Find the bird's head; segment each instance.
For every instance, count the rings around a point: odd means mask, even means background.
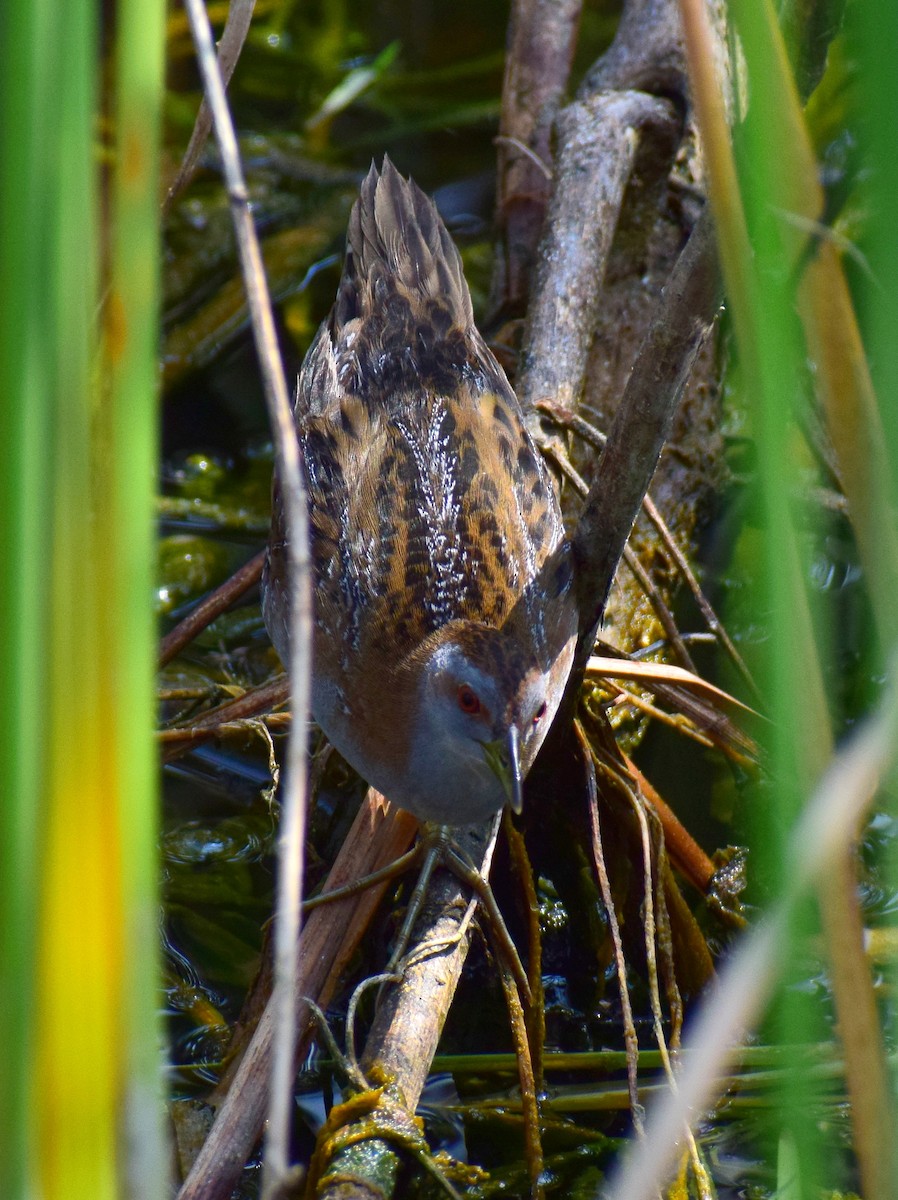
[[[522,783],[557,710],[570,664],[570,654],[565,646],[563,664],[552,663],[544,668],[521,657],[516,640],[496,629],[459,621],[447,627],[415,656],[415,701],[409,736],[405,795],[395,801],[424,819],[453,826],[486,820],[508,803],[516,813],[521,809]]]

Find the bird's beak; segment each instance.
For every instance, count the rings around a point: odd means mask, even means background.
[[[517,814],[522,811],[522,785],[519,746],[520,736],[516,726],[512,724],[505,738],[482,744],[483,752],[488,764],[501,783],[513,812]]]

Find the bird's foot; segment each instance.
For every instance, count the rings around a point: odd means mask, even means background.
[[[387,975],[394,975],[430,956],[451,950],[466,936],[479,900],[498,956],[511,972],[522,996],[529,1005],[532,998],[529,982],[516,948],[500,911],[487,877],[502,815],[498,813],[491,825],[481,868],[477,866],[451,827],[430,825],[424,827],[419,846],[424,856],[418,880],[413,891],[386,970]],[[434,870],[442,866],[475,894],[469,900],[462,920],[450,936],[426,937],[413,944],[413,933],[422,913]]]
[[[357,894],[405,872],[421,859],[424,852],[422,844],[418,843],[410,850],[385,866],[347,884],[310,898],[303,902],[302,909],[304,914],[326,903],[344,899]]]
[[[369,987],[398,978],[390,975],[378,975],[367,979],[357,987],[351,998],[347,1015],[347,1042],[345,1054],[339,1049],[323,1012],[312,1000],[308,1001],[323,1040],[344,1081],[345,1099],[333,1107],[316,1139],[316,1148],[309,1170],[310,1180],[317,1181],[331,1172],[352,1174],[353,1158],[359,1147],[363,1156],[360,1162],[363,1171],[370,1168],[371,1144],[377,1141],[386,1142],[412,1156],[449,1197],[460,1200],[460,1194],[453,1186],[446,1172],[447,1163],[439,1156],[433,1156],[423,1135],[421,1122],[410,1113],[397,1089],[387,1081],[372,1083],[360,1067],[355,1050],[354,1028],[356,1008],[363,992]]]

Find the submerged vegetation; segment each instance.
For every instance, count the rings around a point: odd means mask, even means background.
[[[893,778],[898,570],[894,484],[898,464],[894,114],[898,19],[888,2],[774,6],[730,0],[720,29],[697,0],[661,6],[651,38],[635,5],[623,5],[630,41],[648,56],[675,8],[685,23],[685,58],[634,81],[613,51],[618,5],[567,5],[572,67],[556,46],[553,136],[532,122],[528,176],[515,175],[530,93],[507,67],[529,70],[521,31],[541,10],[518,2],[506,53],[506,11],[482,4],[361,5],[258,0],[228,90],[288,380],[292,378],[336,288],[349,209],[370,159],[386,152],[435,197],[461,249],[480,324],[531,410],[576,539],[596,494],[597,461],[668,277],[707,203],[713,213],[725,304],[703,347],[612,596],[578,699],[580,740],[549,747],[528,786],[523,825],[507,827],[491,873],[498,904],[526,961],[533,1007],[518,1000],[488,923],[474,942],[420,1106],[426,1146],[389,1089],[351,1096],[344,1055],[372,1024],[374,991],[349,1002],[358,981],[383,969],[413,877],[383,884],[336,977],[315,993],[326,1014],[299,1071],[292,1157],[316,1172],[341,1138],[336,1117],[360,1119],[402,1167],[397,1195],[440,1173],[465,1195],[657,1195],[650,1170],[664,1171],[670,1197],[898,1196],[894,1143],[896,827]],[[60,9],[14,2],[0,19],[0,270],[6,302],[0,315],[6,566],[0,588],[4,803],[0,811],[0,1030],[10,1058],[0,1080],[0,1192],[5,1197],[162,1197],[188,1169],[207,1128],[200,1101],[222,1102],[271,986],[269,951],[287,693],[252,590],[267,532],[273,455],[218,150],[208,140],[188,181],[177,177],[202,98],[188,22],[149,0],[122,2],[97,31],[94,8],[78,0]],[[596,253],[595,294],[572,293],[570,328],[544,318],[565,240],[592,228],[582,206],[570,232],[551,190],[577,192],[566,154],[614,129],[603,103],[643,94],[634,145],[603,248],[575,242],[574,259]],[[364,784],[312,734],[307,891],[321,888],[363,803]],[[675,1079],[706,1115],[678,1159],[657,1114]],[[227,604],[175,645],[171,631],[242,567]],[[533,254],[544,219],[561,247],[534,269]],[[236,1183],[242,1196],[261,1190],[258,1150]],[[353,925],[321,909],[325,941]],[[625,490],[625,468],[608,454],[601,469]],[[154,691],[154,618],[166,636]],[[689,72],[689,120],[671,100]],[[229,1194],[219,1181],[184,1196]],[[586,322],[579,368],[569,349]],[[219,37],[229,12],[208,6]],[[166,763],[157,797],[154,753]]]

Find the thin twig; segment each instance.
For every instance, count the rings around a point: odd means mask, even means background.
[[[614,902],[604,857],[598,810],[598,793],[593,752],[581,724],[578,720],[573,727],[581,751],[588,791],[588,806],[594,863],[606,912],[615,958],[627,1056],[627,1070],[631,1112],[634,1126],[638,1134],[643,1134],[643,1109],[639,1100],[638,1081],[638,1063],[639,1049],[627,984],[626,966]]]
[[[643,509],[652,522],[681,576],[690,590],[709,629],[719,641],[749,688],[756,703],[762,703],[760,691],[746,664],[706,596],[683,553],[649,494],[643,498]]]
[[[217,60],[224,86],[228,86],[247,35],[252,18],[255,0],[230,0],[225,26],[219,43]],[[167,212],[176,197],[190,181],[212,128],[212,115],[208,101],[204,95],[199,109],[189,143],[176,176],[168,191],[163,206],[163,213]]]
[[[263,549],[210,593],[178,624],[160,641],[159,666],[165,666],[173,659],[217,617],[227,610],[238,598],[246,593],[260,578],[266,553]]]
[[[523,835],[516,827],[506,807],[503,813],[503,828],[508,849],[512,876],[518,881],[527,915],[528,944],[527,953],[527,972],[533,999],[527,1013],[527,1033],[537,1090],[541,1093],[544,1089],[545,1017],[545,1000],[542,970],[542,938],[539,905],[531,864]]]
[[[505,966],[500,966],[500,978],[507,1007],[518,1072],[525,1146],[525,1158],[530,1178],[530,1195],[533,1200],[542,1200],[545,1194],[544,1171],[544,1157],[541,1139],[539,1106],[532,1058],[528,1041],[521,997],[512,974]]]
[[[645,805],[641,794],[622,774],[614,771],[617,787],[628,797],[640,827],[644,880],[643,927],[649,985],[649,992],[655,1038],[666,1077],[672,1091],[676,1091],[677,1083],[664,1032],[659,985],[655,912],[655,886],[653,880],[653,847]],[[710,1195],[707,1178],[691,1128],[686,1122],[685,1134],[695,1178],[699,1185],[701,1200],[708,1200]],[[659,883],[658,898],[663,896]]]
[[[156,736],[159,744],[168,748],[164,758],[166,762],[172,761],[208,741],[211,737],[220,738],[234,737],[252,730],[265,736],[265,731],[281,732],[289,728],[289,714],[276,714],[263,719],[257,718],[245,718],[233,721],[226,721],[204,730],[197,730],[189,728],[177,728],[158,732]]]
[[[643,566],[632,547],[625,545],[623,552],[624,561],[648,600],[667,636],[668,640],[681,663],[688,670],[697,675],[697,668],[682,639],[673,616],[650,575]]]
[[[301,716],[309,710],[310,693],[311,599],[309,576],[309,539],[307,505],[301,476],[298,446],[260,250],[223,83],[216,60],[210,24],[202,0],[185,0],[207,99],[211,108],[233,220],[276,451],[276,458],[289,531],[290,664],[292,712]],[[271,1096],[267,1129],[264,1190],[273,1192],[287,1171],[295,1038],[293,990],[300,925],[306,810],[306,750],[303,720],[295,722],[288,741],[286,778],[283,789],[275,945],[274,1023],[279,1051],[273,1055]]]
[[[530,160],[543,175],[548,183],[552,180],[552,170],[531,148],[527,146],[516,137],[497,135],[492,141],[497,145],[507,145],[516,148]]]

